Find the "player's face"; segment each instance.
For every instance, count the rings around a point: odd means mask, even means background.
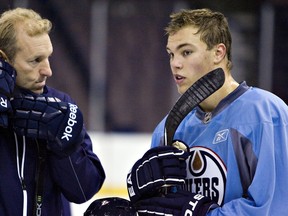
[[[19,50],[16,54],[14,60],[12,64],[17,71],[16,84],[23,88],[28,89],[37,94],[41,94],[46,83],[46,79],[52,75],[52,71],[50,67],[49,57],[50,57],[53,51],[53,48],[48,34],[43,34],[38,36],[30,37],[24,32],[20,30],[18,34],[18,38],[17,43]]]
[[[204,42],[200,40],[200,34],[195,34],[198,30],[192,26],[188,26],[180,30],[176,33],[168,37],[167,47],[167,51],[170,57],[170,64],[174,79],[177,85],[178,91],[182,95],[194,82],[207,73],[216,68],[213,60],[214,56],[214,49],[207,50],[207,46]]]

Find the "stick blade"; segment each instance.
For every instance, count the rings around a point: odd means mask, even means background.
[[[190,112],[203,101],[223,86],[225,79],[224,72],[222,68],[218,68],[208,73],[199,79],[191,86],[187,90],[177,101],[169,113],[166,120],[165,125],[165,145],[172,145],[175,132],[179,125],[188,113]]]

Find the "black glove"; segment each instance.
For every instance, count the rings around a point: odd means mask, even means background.
[[[106,197],[108,198],[103,198],[94,200],[89,206],[84,213],[84,216],[137,216],[137,213],[135,209],[132,205],[131,202],[123,198],[117,197]]]
[[[139,201],[134,205],[137,211],[139,216],[163,215],[186,216],[186,215],[201,216],[205,216],[209,210],[219,207],[216,203],[209,198],[202,195],[180,190],[176,192],[171,192],[161,197],[154,197]]]
[[[8,126],[8,115],[13,112],[11,106],[10,102],[10,98],[14,90],[16,77],[16,72],[14,68],[8,63],[1,58],[0,59],[0,126],[3,127],[7,128]]]
[[[127,179],[127,186],[129,197],[132,203],[135,202],[141,198],[150,196],[156,192],[163,187],[174,185],[184,184],[184,180],[186,176],[186,160],[189,154],[184,151],[171,146],[161,146],[150,149],[146,152],[143,157],[136,162],[128,174]]]
[[[75,104],[60,101],[59,98],[30,95],[24,95],[21,94],[14,96],[11,102],[14,113],[13,120],[13,130],[19,135],[23,135],[32,138],[43,139],[47,141],[47,148],[60,156],[68,156],[78,147],[83,140],[84,136],[83,123],[83,117],[81,112]]]

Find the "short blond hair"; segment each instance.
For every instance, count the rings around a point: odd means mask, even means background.
[[[198,9],[192,10],[184,9],[179,12],[170,14],[171,19],[167,27],[165,28],[166,34],[171,35],[175,34],[181,29],[188,26],[192,26],[198,28],[198,30],[196,34],[200,33],[200,38],[207,46],[208,50],[212,49],[216,44],[222,43],[226,46],[228,62],[227,67],[230,71],[232,68],[232,64],[231,49],[232,39],[228,24],[226,17],[222,13],[218,12],[214,12],[209,9],[203,8],[205,9]]]
[[[3,12],[0,18],[0,48],[8,57],[9,61],[13,62],[13,61],[18,49],[17,44],[17,27],[21,26],[24,31],[30,36],[35,36],[47,33],[48,35],[52,28],[52,23],[48,19],[44,19],[36,12],[31,9],[21,8],[16,8]]]

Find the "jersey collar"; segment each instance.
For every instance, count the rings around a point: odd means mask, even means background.
[[[212,112],[204,112],[199,105],[196,109],[196,116],[205,124],[210,122],[212,118],[222,111],[223,110],[244,93],[250,88],[246,83],[244,80],[237,88],[223,99],[220,102]]]

